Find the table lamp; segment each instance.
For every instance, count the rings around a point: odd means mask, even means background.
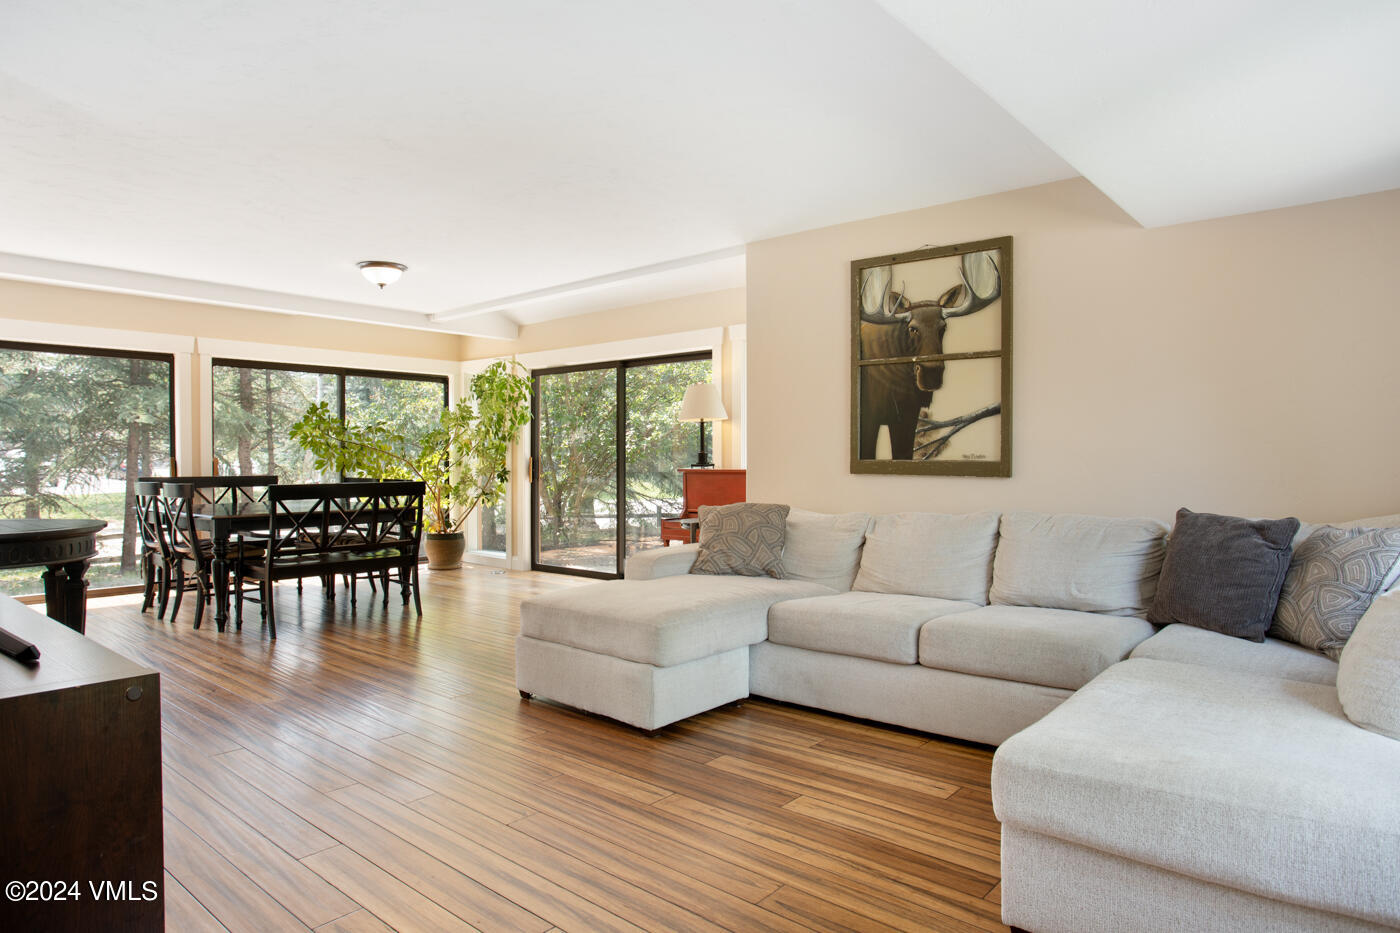
[[[692,466],[699,468],[714,467],[706,450],[704,426],[706,421],[727,420],[727,413],[723,405],[718,388],[714,383],[696,383],[687,387],[682,403],[679,420],[683,422],[698,422],[700,442],[698,461]]]

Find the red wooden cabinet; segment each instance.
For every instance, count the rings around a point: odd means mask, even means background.
[[[698,516],[698,507],[702,505],[723,505],[746,500],[746,471],[729,469],[682,469],[683,487],[683,511],[678,518],[694,518]],[[664,545],[676,541],[684,543],[690,541],[690,532],[676,520],[664,520],[661,524],[661,538]]]

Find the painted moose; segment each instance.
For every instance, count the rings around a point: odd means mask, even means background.
[[[936,300],[911,302],[904,293],[892,291],[892,267],[887,265],[863,270],[861,284],[861,360],[902,359],[899,363],[863,365],[860,369],[859,458],[875,459],[879,426],[888,425],[893,459],[912,460],[920,411],[931,404],[933,392],[943,385],[945,362],[940,359],[927,359],[941,355],[948,320],[968,315],[987,307],[1001,296],[1001,277],[992,250],[962,255],[959,271],[962,282],[948,289]]]

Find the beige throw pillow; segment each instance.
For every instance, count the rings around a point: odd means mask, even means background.
[[[698,541],[699,553],[690,570],[691,574],[731,574],[747,576],[769,576],[780,579],[785,578],[782,562],[789,505],[744,502],[721,506],[700,506],[698,510],[700,521]]]

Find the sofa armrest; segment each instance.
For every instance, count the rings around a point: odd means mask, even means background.
[[[688,573],[698,554],[699,544],[686,544],[654,548],[638,551],[626,560],[624,576],[629,580],[644,580],[670,576],[683,575]]]

